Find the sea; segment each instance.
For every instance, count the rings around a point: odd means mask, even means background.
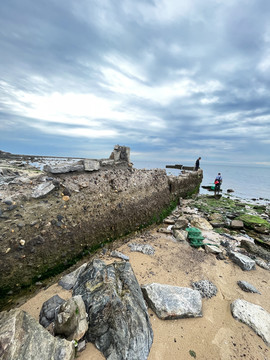
[[[268,204],[270,205],[270,167],[266,166],[260,166],[230,165],[225,165],[205,164],[201,161],[201,168],[203,171],[203,180],[201,184],[200,193],[203,194],[212,194],[207,190],[202,188],[202,186],[206,186],[213,185],[215,178],[220,171],[223,180],[221,188],[223,196],[228,196],[227,190],[231,188],[234,192],[230,193],[230,198],[237,198],[251,203]],[[161,161],[133,161],[133,167],[139,169],[155,169],[153,168],[165,169],[167,174],[177,176],[181,175],[181,170],[173,169],[166,169],[166,165],[174,165],[173,163],[169,164]]]

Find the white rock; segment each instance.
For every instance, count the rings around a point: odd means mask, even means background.
[[[241,299],[236,299],[231,305],[231,310],[233,317],[249,326],[257,334],[261,337],[268,346],[270,346],[270,314],[264,309],[260,306],[251,303]]]

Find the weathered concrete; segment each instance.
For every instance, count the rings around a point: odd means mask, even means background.
[[[171,209],[172,203],[177,204],[179,199],[197,191],[202,180],[202,171],[188,173],[181,176],[167,176],[166,171],[161,169],[143,170],[133,169],[130,164],[129,151],[124,151],[123,147],[116,146],[113,157],[120,160],[110,159],[111,165],[104,165],[104,161],[99,170],[93,171],[75,171],[57,174],[47,173],[31,169],[31,184],[20,183],[11,185],[1,185],[0,191],[6,194],[4,199],[10,199],[11,205],[0,203],[0,232],[1,238],[0,261],[1,272],[0,281],[0,294],[2,298],[10,291],[16,292],[23,286],[27,286],[54,273],[63,271],[71,265],[85,253],[109,240],[115,239],[159,220],[166,210]],[[54,188],[46,195],[37,199],[32,198],[33,191],[41,184],[53,184]]]

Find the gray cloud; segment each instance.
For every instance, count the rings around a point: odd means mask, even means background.
[[[76,157],[94,154],[100,157],[116,143],[129,145],[137,158],[151,156],[157,159],[178,160],[180,155],[187,159],[194,159],[199,153],[209,161],[240,162],[269,162],[270,139],[270,27],[269,22],[270,4],[267,0],[235,1],[229,0],[225,3],[218,0],[204,2],[197,0],[181,2],[175,0],[127,1],[123,2],[107,0],[92,1],[54,0],[26,1],[10,0],[0,4],[0,109],[1,149],[14,152],[48,153],[48,143],[51,155],[53,151],[71,155],[70,143]]]

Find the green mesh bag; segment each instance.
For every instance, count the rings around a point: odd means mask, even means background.
[[[204,238],[201,233],[201,232],[198,228],[190,227],[191,228],[186,228],[186,230],[188,233],[188,238],[190,242],[190,245],[194,247],[199,247],[204,245],[203,241],[204,239]]]

